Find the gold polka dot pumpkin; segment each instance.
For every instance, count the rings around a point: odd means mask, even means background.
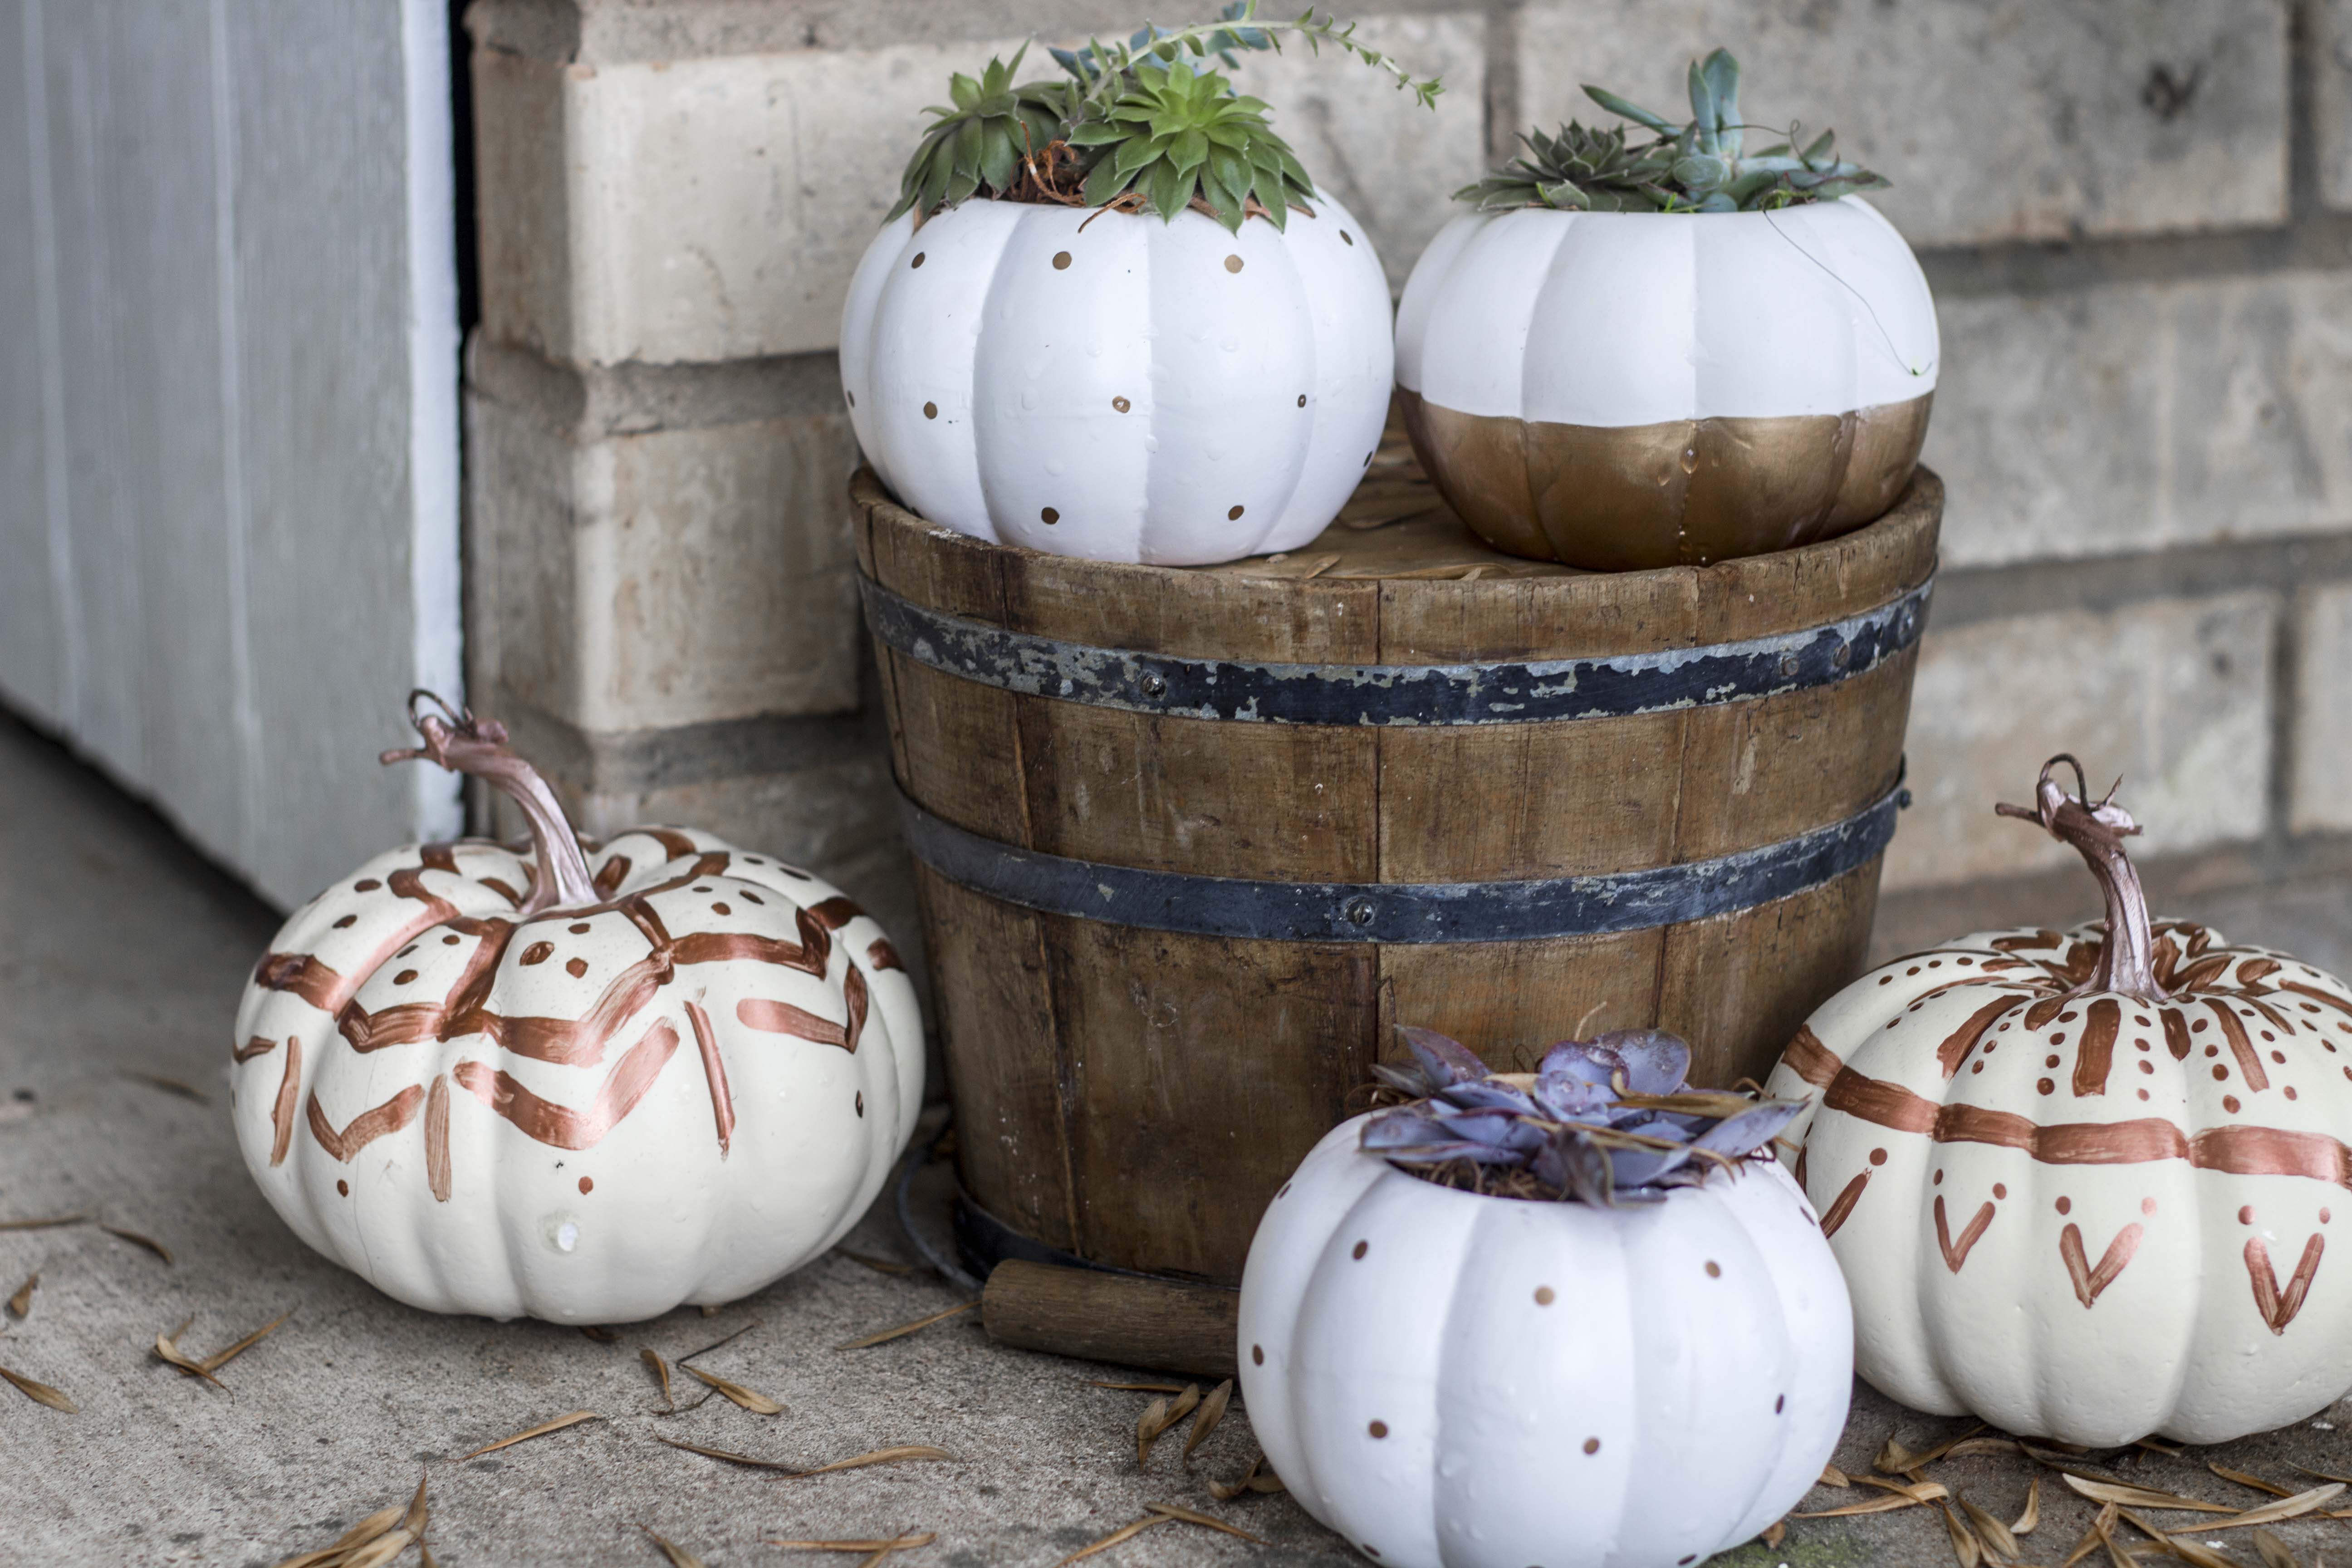
[[[583,1322],[624,1321],[746,1295],[827,1249],[868,1207],[911,1131],[922,1092],[922,1031],[914,991],[889,940],[854,903],[810,874],[698,832],[643,827],[584,847],[542,777],[506,746],[503,728],[467,714],[416,713],[424,745],[383,760],[424,759],[482,777],[517,800],[533,833],[529,855],[484,841],[411,846],[376,857],[290,916],[247,984],[236,1024],[233,1116],[244,1158],[270,1203],[304,1241],[403,1301],[432,1310]]]
[[[1869,973],[1814,1013],[1772,1074],[1770,1092],[1817,1102],[1786,1136],[1802,1143],[1795,1166],[1847,1279],[1856,1314],[1856,1369],[1878,1389],[1921,1411],[1974,1415],[2008,1431],[2101,1447],[2155,1434],[2197,1444],[2221,1441],[2311,1415],[2352,1388],[2352,1264],[2332,1222],[2352,1209],[2352,987],[2282,952],[2229,945],[2201,925],[2151,919],[2121,840],[2139,828],[2121,807],[2057,784],[2063,756],[2043,768],[2033,809],[2001,805],[2079,849],[2104,887],[2106,919],[2072,931],[2017,930],[1976,934]]]

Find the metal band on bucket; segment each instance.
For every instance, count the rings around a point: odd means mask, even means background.
[[[1158,715],[1239,721],[1353,726],[1409,726],[1517,723],[1614,717],[1730,702],[1829,685],[1863,674],[1917,642],[1934,577],[1874,609],[1832,623],[1767,637],[1611,658],[1439,665],[1322,665],[1244,662],[1170,656],[1097,647],[1010,631],[918,605],[860,575],[867,622],[880,641],[915,661],[955,677],[1013,692]]]
[[[1002,901],[1045,912],[1131,927],[1236,939],[1286,942],[1413,943],[1521,941],[1649,929],[1737,911],[1820,886],[1867,864],[1883,852],[1894,834],[1896,812],[1910,802],[1898,784],[1869,806],[1842,821],[1771,844],[1715,858],[1607,874],[1547,879],[1444,883],[1297,883],[1208,876],[1108,865],[1023,849],[958,828],[901,796],[906,834],[915,858],[947,879]]]

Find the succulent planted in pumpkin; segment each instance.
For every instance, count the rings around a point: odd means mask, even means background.
[[[1466,1047],[1432,1030],[1401,1029],[1415,1063],[1411,1068],[1377,1064],[1372,1070],[1388,1088],[1413,1098],[1411,1103],[1375,1115],[1364,1124],[1360,1147],[1417,1173],[1502,1196],[1571,1198],[1609,1207],[1619,1202],[1658,1202],[1674,1187],[1696,1184],[1764,1148],[1803,1107],[1800,1101],[1759,1100],[1745,1094],[1694,1089],[1686,1083],[1690,1049],[1678,1037],[1654,1030],[1619,1031],[1551,1046],[1534,1075],[1495,1076]]]
[[[1727,49],[1720,48],[1688,68],[1692,120],[1679,124],[1601,88],[1586,85],[1583,90],[1600,106],[1655,133],[1654,141],[1630,143],[1628,129],[1601,130],[1572,121],[1549,137],[1538,131],[1521,137],[1530,152],[1455,195],[1485,212],[1528,206],[1609,212],[1726,212],[1762,210],[1836,198],[1890,184],[1882,176],[1836,156],[1834,132],[1825,131],[1801,148],[1799,128],[1792,124],[1785,140],[1748,154],[1738,109],[1739,66]]]
[[[1355,26],[1308,10],[1290,22],[1260,19],[1255,0],[1233,0],[1213,22],[1167,29],[1146,26],[1123,44],[1094,41],[1079,50],[1051,49],[1069,79],[1014,83],[1025,47],[1008,63],[992,58],[978,80],[958,73],[951,80],[952,105],[929,110],[937,118],[903,174],[900,196],[889,217],[913,208],[921,216],[979,194],[1012,200],[1154,212],[1165,220],[1195,206],[1234,232],[1248,216],[1261,216],[1283,228],[1288,210],[1315,195],[1312,181],[1287,144],[1267,124],[1264,101],[1235,93],[1228,78],[1190,61],[1213,59],[1238,68],[1241,51],[1279,50],[1282,34],[1294,34],[1318,53],[1326,43],[1391,76],[1426,105],[1443,89],[1437,79],[1417,80],[1390,57],[1355,39]]]

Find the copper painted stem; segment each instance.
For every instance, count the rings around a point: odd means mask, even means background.
[[[422,747],[386,750],[379,757],[383,765],[412,760],[428,760],[448,770],[480,777],[512,799],[525,816],[534,841],[539,877],[519,912],[525,919],[553,908],[587,907],[600,901],[578,839],[557,797],[538,770],[509,748],[507,729],[496,721],[478,720],[469,710],[455,711],[437,695],[420,689],[410,693],[409,718],[425,740]],[[419,701],[428,701],[440,709],[439,714],[419,711]]]
[[[2038,782],[2035,808],[1997,804],[1996,813],[2033,822],[2081,853],[2100,884],[2105,905],[2106,941],[2090,976],[2066,994],[2103,992],[2128,994],[2150,1002],[2163,1002],[2170,996],[2153,974],[2154,942],[2145,893],[2124,848],[2123,839],[2142,830],[2123,808],[2113,804],[2114,790],[2101,803],[2091,804],[2079,762],[2064,752],[2044,763]],[[2078,793],[2069,795],[2053,776],[2062,764],[2074,770]]]

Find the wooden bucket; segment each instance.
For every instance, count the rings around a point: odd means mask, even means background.
[[[1832,542],[1710,566],[1597,575],[1492,552],[1460,526],[1393,439],[1349,510],[1316,544],[1288,556],[1194,570],[1104,564],[984,544],[908,513],[865,470],[853,480],[860,563],[917,873],[966,1194],[958,1235],[979,1268],[1013,1257],[1234,1284],[1262,1207],[1307,1149],[1338,1121],[1401,1022],[1452,1033],[1500,1069],[1523,1069],[1589,1015],[1588,1030],[1660,1025],[1692,1041],[1697,1083],[1762,1078],[1805,1015],[1860,970],[1900,793],[1901,749],[1943,498],[1940,479],[1923,468],[1888,516]]]

